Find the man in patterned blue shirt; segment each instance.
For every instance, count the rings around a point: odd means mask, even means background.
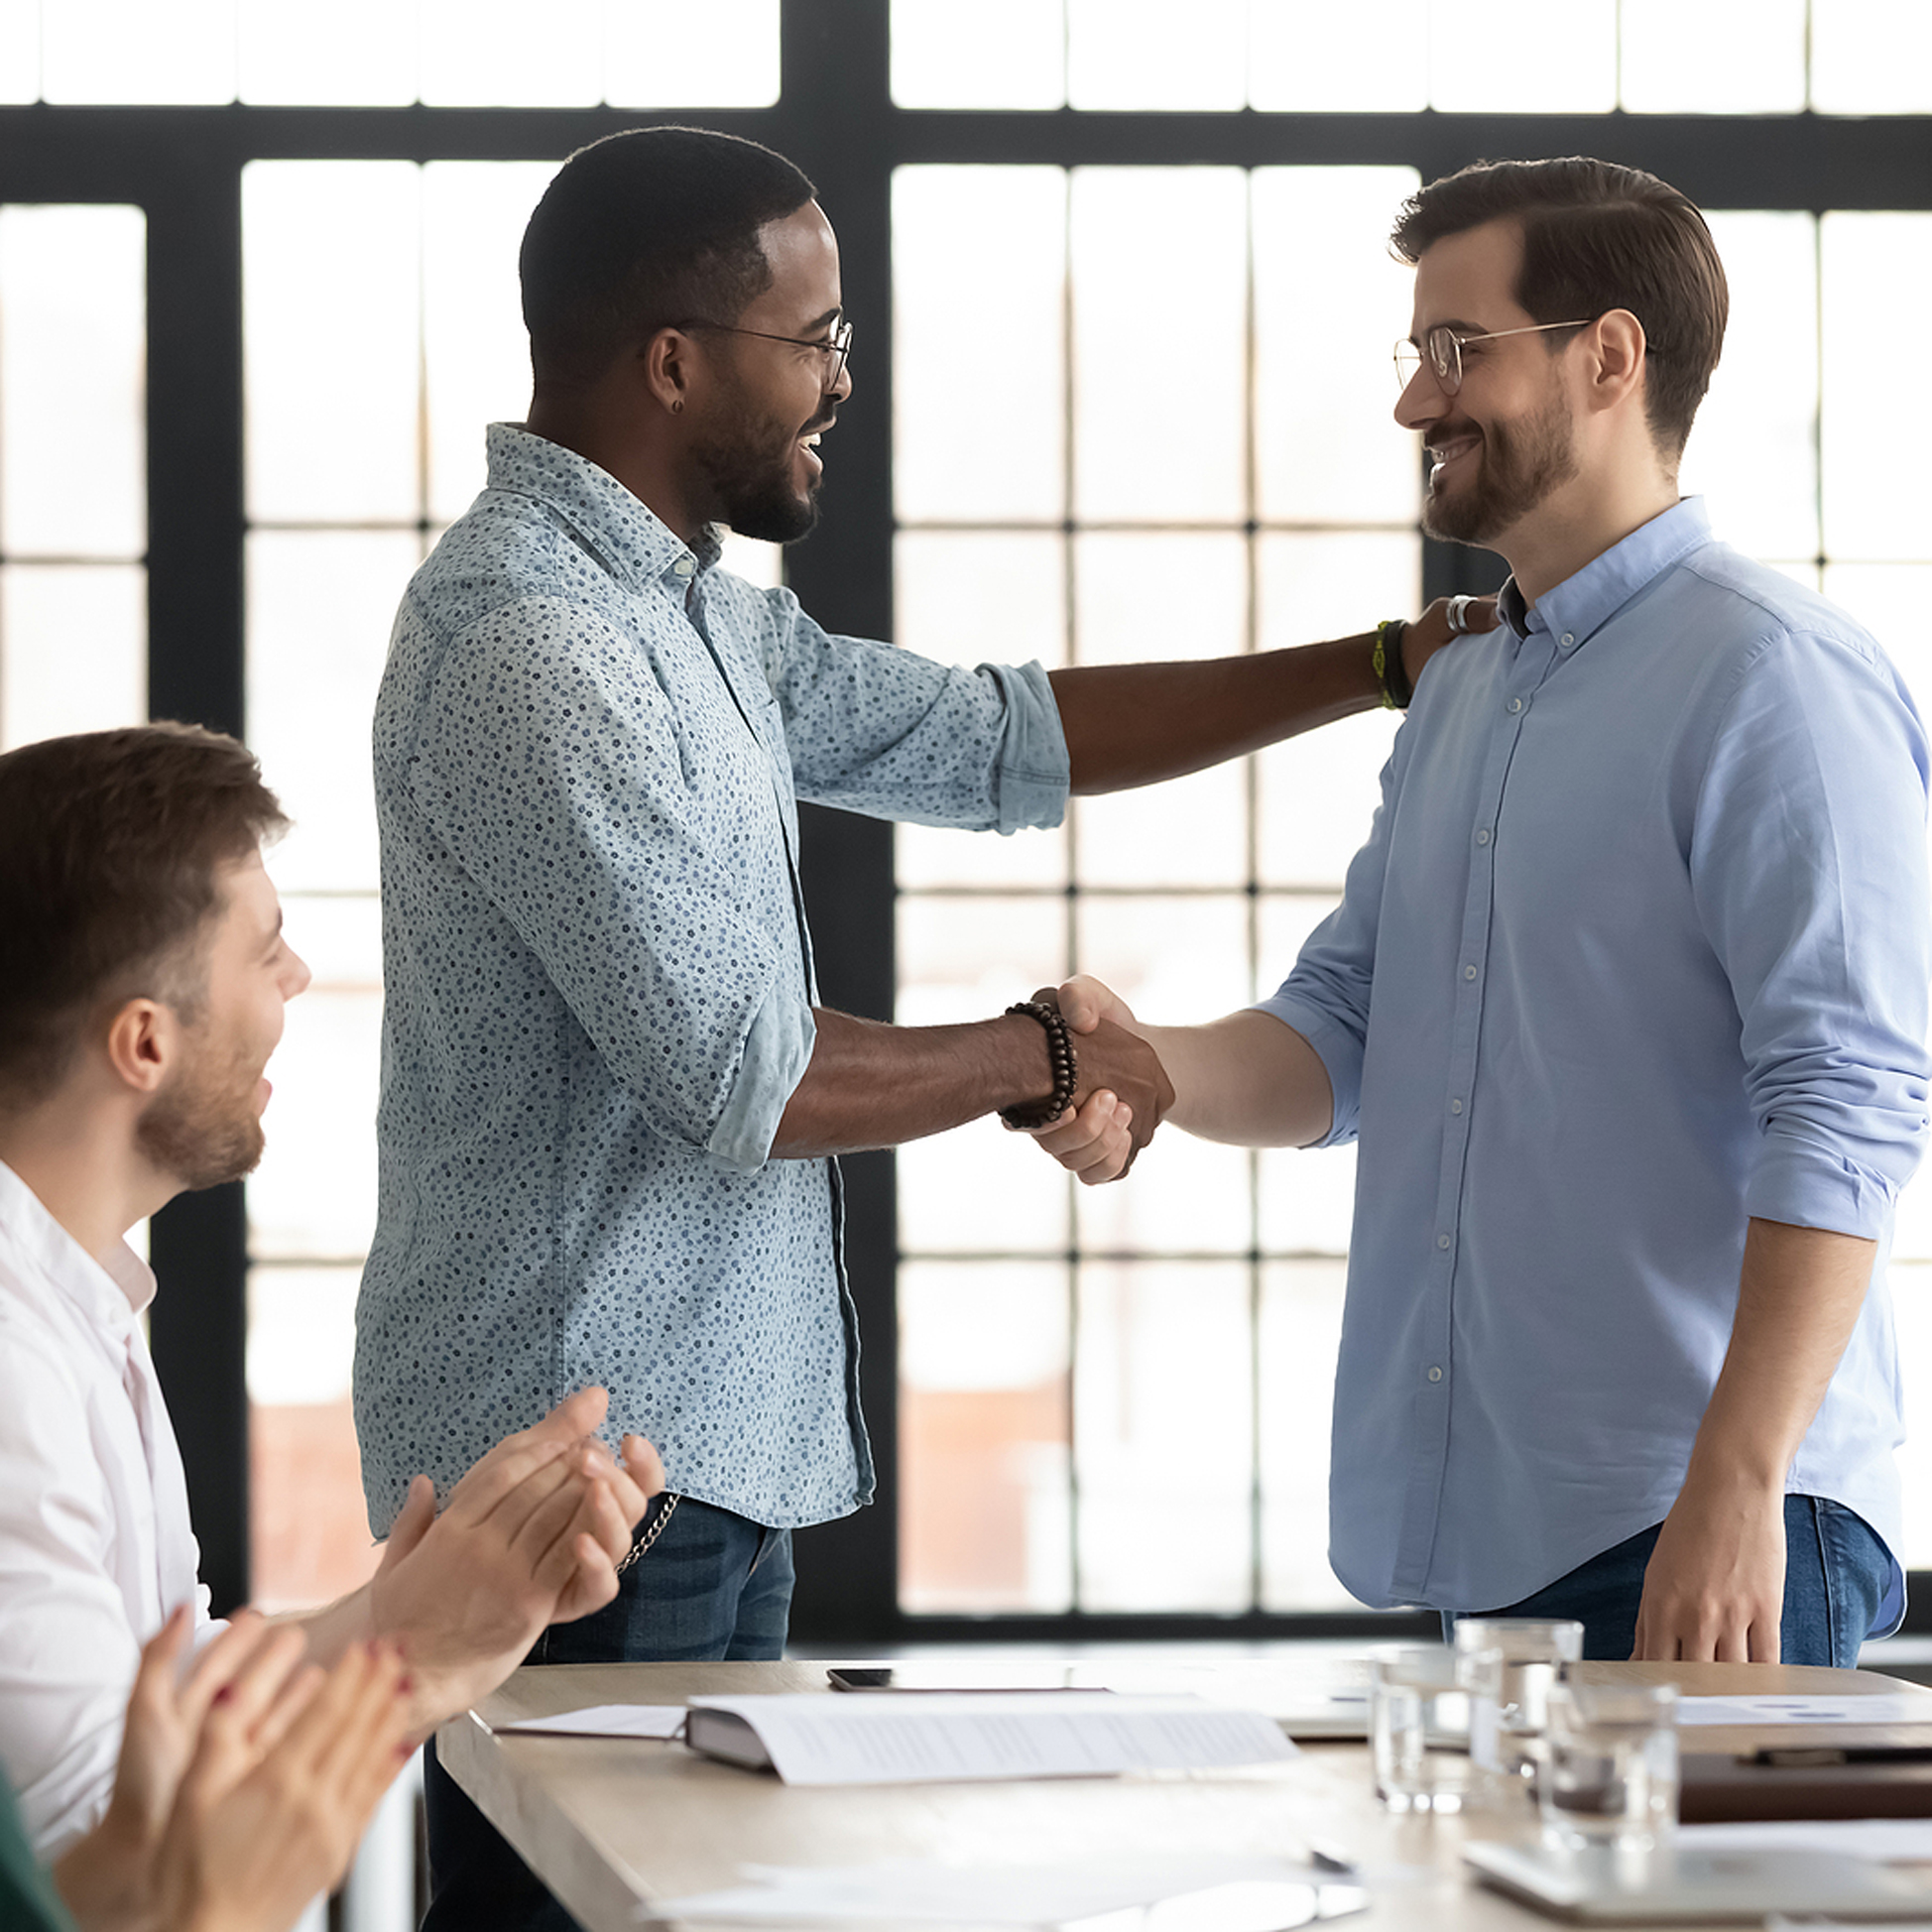
[[[1702,501],[1678,497],[1677,462],[1722,344],[1729,297],[1710,231],[1684,195],[1638,171],[1579,159],[1482,165],[1428,185],[1402,212],[1393,240],[1417,273],[1397,419],[1432,454],[1427,528],[1508,555],[1501,627],[1431,669],[1384,774],[1383,804],[1336,913],[1312,935],[1276,996],[1205,1026],[1146,1028],[1175,1081],[1175,1123],[1218,1142],[1310,1147],[1359,1139],[1357,1205],[1336,1385],[1330,1555],[1339,1578],[1367,1603],[1584,1622],[1586,1656],[1846,1664],[1901,1616],[1898,1359],[1883,1270],[1893,1201],[1921,1158],[1927,1124],[1927,737],[1902,680],[1872,637],[1824,598],[1714,541]],[[1126,1156],[1097,1116],[1051,1132],[1048,1148],[1099,1180]],[[1133,1017],[1091,980],[1065,990],[1068,1019]]]
[[[399,616],[374,727],[387,961],[379,1216],[358,1312],[355,1399],[372,1523],[386,1528],[415,1470],[445,1476],[585,1381],[610,1388],[613,1423],[659,1443],[676,1501],[608,1611],[538,1646],[548,1661],[779,1655],[791,1587],[789,1532],[868,1503],[874,1474],[856,1396],[857,1336],[839,1266],[837,1152],[894,1146],[991,1113],[1110,1092],[1138,1142],[1151,1133],[1170,1094],[1154,1054],[1125,1027],[1084,1038],[1069,1095],[1045,1021],[1026,1014],[931,1029],[877,1026],[818,1007],[796,871],[798,795],[878,816],[1004,832],[1058,822],[1068,790],[1103,791],[1182,774],[1406,691],[1402,664],[1385,666],[1371,637],[1223,662],[1079,669],[945,668],[882,644],[826,635],[785,590],[761,591],[718,570],[717,525],[776,542],[807,534],[821,471],[817,441],[850,392],[835,241],[802,174],[755,144],[692,129],[613,136],[571,158],[533,216],[521,259],[537,385],[528,425],[491,427],[489,486],[415,578]],[[555,1911],[434,1767],[429,1798],[438,1921],[470,1925]],[[1405,641],[1409,676],[1448,631],[1439,611]]]

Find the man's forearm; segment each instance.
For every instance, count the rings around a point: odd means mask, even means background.
[[[1081,666],[1049,672],[1068,747],[1073,793],[1106,793],[1183,776],[1382,703],[1381,691],[1372,666],[1374,636],[1365,636],[1251,656],[1189,662]]]
[[[1731,1346],[1691,1453],[1690,1480],[1724,1477],[1781,1488],[1787,1471],[1825,1393],[1860,1315],[1875,1255],[1875,1242],[1844,1234],[1755,1219],[1749,1226]]]
[[[1206,1025],[1176,1027],[1135,1026],[1159,1055],[1176,1091],[1169,1122],[1200,1139],[1246,1147],[1304,1147],[1325,1138],[1334,1116],[1332,1090],[1325,1066],[1303,1035],[1268,1014],[1249,1009]]]
[[[771,1151],[774,1158],[804,1158],[897,1146],[965,1124],[1000,1109],[1046,1099],[1054,1091],[1046,1031],[1032,1018],[1021,1014],[956,1026],[901,1028],[818,1008],[813,1014],[817,1033],[806,1072],[784,1112]]]

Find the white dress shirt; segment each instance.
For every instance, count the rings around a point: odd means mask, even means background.
[[[125,1245],[103,1265],[83,1251],[10,1168],[0,1162],[0,1756],[39,1854],[51,1861],[99,1820],[111,1791],[126,1699],[137,1670],[139,1649],[178,1604],[192,1602],[198,1627],[209,1623],[179,1450],[139,1318],[156,1291],[154,1274]]]

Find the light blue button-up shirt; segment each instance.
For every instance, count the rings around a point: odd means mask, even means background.
[[[372,1525],[385,1531],[417,1470],[447,1484],[496,1441],[592,1381],[612,1389],[610,1429],[643,1432],[663,1451],[671,1489],[779,1527],[845,1514],[872,1495],[872,1466],[857,1402],[857,1337],[837,1259],[836,1169],[828,1162],[765,1157],[813,1045],[812,978],[796,884],[796,795],[884,817],[1000,831],[1058,822],[1068,787],[1066,748],[1044,671],[946,668],[886,645],[826,635],[785,590],[762,591],[715,568],[716,545],[692,550],[608,473],[564,448],[502,423],[489,429],[489,486],[414,578],[397,621],[374,726],[386,969],[378,1222],[358,1307],[355,1405]]]
[[[1880,1261],[1844,1360],[1789,1470],[1788,1488],[1846,1504],[1898,1549],[1900,1395],[1883,1258],[1894,1195],[1916,1166],[1927,1129],[1926,736],[1902,682],[1871,638],[1834,606],[1712,540],[1701,502],[1682,501],[1525,609],[1506,593],[1506,625],[1433,659],[1388,765],[1373,833],[1349,869],[1344,906],[1312,935],[1268,1011],[1306,1035],[1334,1085],[1333,1143],[1360,1138],[1356,1210],[1333,1426],[1330,1555],[1338,1577],[1365,1602],[1466,1611],[1508,1606],[1668,1513],[1730,1338],[1751,1216],[1876,1239]]]

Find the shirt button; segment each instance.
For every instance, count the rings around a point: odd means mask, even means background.
[[[1463,975],[1466,981],[1475,981],[1478,976],[1478,968],[1473,964],[1465,966]]]
[[[1453,1098],[1450,1103],[1450,1112],[1455,1115],[1460,1115],[1464,1109],[1464,1101],[1460,1098]]]
[[[1507,710],[1512,715],[1520,713],[1524,707],[1524,699],[1513,697],[1508,701]]]
[[[1476,842],[1481,846],[1487,846],[1491,841],[1492,834],[1488,828],[1481,828],[1476,835]]]
[[[1563,649],[1569,649],[1575,644],[1574,634],[1564,633],[1559,640],[1559,647]]]
[[[1443,1370],[1438,1366],[1431,1366],[1427,1372],[1427,1379],[1432,1384],[1439,1384],[1443,1377]]]
[[[1439,1250],[1447,1250],[1451,1245],[1451,1237],[1446,1232],[1437,1236],[1437,1246]]]
[[[678,559],[674,565],[674,574],[686,579],[693,575],[695,567],[694,561],[686,556]]]

